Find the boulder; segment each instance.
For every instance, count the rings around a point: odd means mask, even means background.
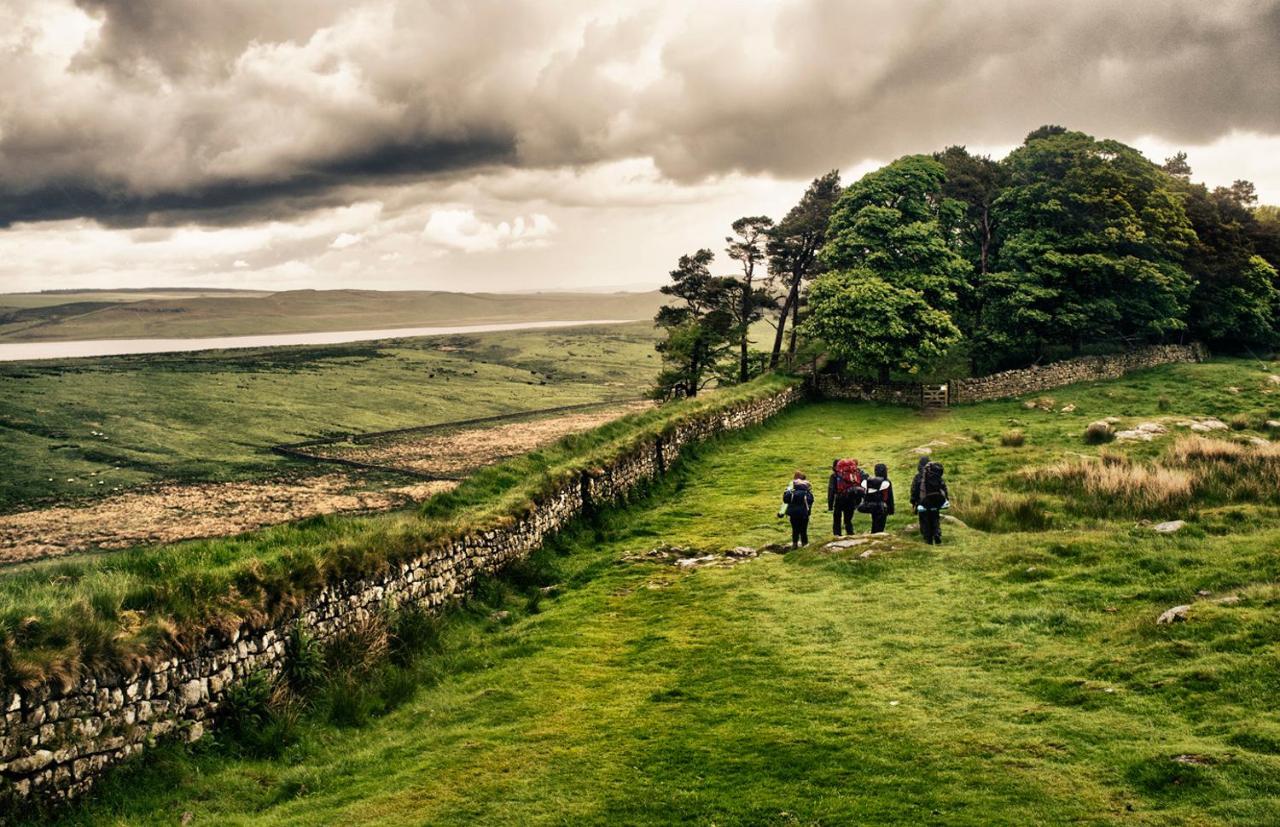
[[[1250,436],[1247,441],[1252,445],[1257,446],[1266,446],[1272,444],[1271,441],[1265,438],[1257,436]]]
[[[1190,426],[1191,430],[1201,432],[1206,432],[1218,430],[1225,430],[1229,428],[1227,424],[1215,418],[1207,418],[1194,423]]]
[[[1136,429],[1117,431],[1114,436],[1117,440],[1124,441],[1152,441],[1154,434],[1150,432]]]
[[[1181,530],[1186,526],[1186,522],[1182,520],[1173,520],[1159,523],[1152,526],[1152,530],[1158,533],[1167,534],[1175,533]]]
[[[1181,605],[1170,608],[1160,615],[1156,621],[1158,625],[1166,625],[1178,622],[1187,622],[1190,605]]]
[[[1059,411],[1063,413],[1068,413],[1076,411],[1076,406],[1073,404],[1069,404],[1064,406]]]
[[[1167,433],[1167,429],[1163,424],[1156,422],[1144,422],[1136,425],[1136,430],[1154,434],[1163,434]]]
[[[967,528],[968,526],[964,522],[953,516],[945,514],[941,515],[941,522],[961,528]]]
[[[1280,420],[1267,420],[1265,424],[1266,428],[1270,430],[1280,430]]]

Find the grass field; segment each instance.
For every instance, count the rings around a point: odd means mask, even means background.
[[[0,513],[48,501],[100,496],[116,489],[165,480],[193,481],[241,479],[300,467],[269,452],[270,445],[342,433],[383,430],[572,404],[633,398],[643,393],[658,369],[651,324],[481,334],[310,347],[294,347],[0,364],[0,451],[7,459],[0,470]]]
[[[815,403],[707,447],[638,503],[570,533],[445,621],[437,639],[364,719],[337,715],[332,699],[301,720],[296,742],[272,759],[249,758],[235,741],[167,749],[114,779],[64,821],[79,824],[170,824],[190,813],[194,824],[930,823],[1263,824],[1280,822],[1280,505],[1264,484],[1215,486],[1163,513],[1142,513],[1135,499],[1106,510],[1035,483],[1022,469],[1121,452],[1136,463],[1177,462],[1178,420],[1242,417],[1214,439],[1244,441],[1280,406],[1275,365],[1237,361],[1164,367],[1120,381],[1062,389],[1030,408],[1017,400],[959,407],[937,416],[872,405]],[[694,571],[622,558],[667,542],[703,552],[780,541],[785,533],[773,513],[779,492],[796,466],[819,479],[835,455],[889,463],[895,484],[905,488],[919,446],[929,444],[947,468],[959,518],[988,529],[945,527],[946,545],[928,548],[907,534],[879,543],[871,557],[817,548]],[[1080,438],[1087,422],[1105,417],[1167,423],[1170,432],[1149,442],[1091,447]],[[1188,520],[1177,534],[1157,535],[1140,517]],[[1163,610],[1190,603],[1187,623],[1156,625]],[[903,497],[891,532],[911,523]],[[1251,473],[1278,475],[1277,465],[1261,462]],[[824,539],[822,512],[811,533]]]
[[[129,300],[130,293],[66,294],[64,303],[48,304],[49,294],[0,295],[0,341],[59,341],[134,338],[175,338],[384,329],[402,327],[564,320],[651,319],[664,298],[658,293],[585,293],[489,294],[422,291],[303,290],[274,293],[182,294],[174,296],[139,294],[137,300]]]

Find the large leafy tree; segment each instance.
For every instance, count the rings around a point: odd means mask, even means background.
[[[1185,253],[1196,238],[1170,177],[1131,147],[1054,127],[1038,130],[1005,160],[1010,183],[992,206],[993,217],[1005,228],[999,252],[999,270],[984,287],[984,318],[979,340],[1000,355],[1041,355],[1048,344],[1068,343],[1077,349],[1088,340],[1153,340],[1184,329],[1192,281],[1183,267]]]
[[[881,382],[888,382],[892,368],[913,373],[942,355],[960,338],[960,332],[946,312],[932,307],[921,291],[891,284],[867,269],[826,273],[816,278],[810,288],[808,316],[801,327],[805,333],[824,342],[830,353],[856,372],[877,375]]]
[[[970,285],[961,291],[959,320],[963,329],[970,334],[982,328],[987,284],[998,254],[999,230],[993,206],[1007,184],[1008,176],[1006,167],[989,157],[970,154],[964,146],[952,146],[933,156],[943,165],[946,174],[942,187],[942,195],[960,206],[956,225],[944,227],[944,231],[953,236],[960,251],[970,263],[972,272]],[[951,217],[952,211],[943,211],[943,217]]]
[[[661,308],[655,317],[655,323],[666,331],[666,337],[655,346],[664,364],[652,395],[660,399],[694,396],[715,378],[718,366],[732,348],[736,329],[734,310],[737,291],[734,279],[712,276],[708,270],[715,256],[711,250],[701,249],[692,254],[681,256],[675,269],[670,272],[672,282],[662,287],[661,292],[678,300]]]
[[[726,255],[740,265],[742,276],[735,280],[738,297],[735,306],[735,330],[739,346],[739,360],[738,381],[745,382],[750,378],[749,355],[749,334],[751,325],[762,318],[764,310],[770,303],[769,293],[760,287],[756,277],[764,273],[765,247],[769,232],[773,227],[773,220],[766,216],[750,216],[736,219],[732,225],[733,235],[726,237]]]
[[[1276,340],[1280,297],[1275,270],[1258,252],[1256,242],[1261,235],[1253,208],[1254,195],[1251,183],[1239,181],[1230,187],[1219,187],[1211,191],[1203,185],[1189,183],[1191,171],[1182,152],[1166,161],[1164,168],[1176,181],[1183,194],[1185,209],[1197,238],[1188,250],[1185,266],[1195,282],[1190,301],[1189,324],[1194,335],[1216,343],[1269,345]]]
[[[796,327],[798,323],[804,283],[819,272],[818,253],[824,244],[832,210],[841,193],[840,175],[837,169],[813,180],[799,201],[772,230],[767,246],[770,277],[781,282],[783,297],[779,310],[769,367],[776,368],[779,363],[789,316],[792,327],[789,350],[793,355],[796,348]]]
[[[928,156],[916,155],[899,159],[851,184],[839,198],[832,215],[826,242],[820,253],[820,262],[831,270],[866,270],[894,286],[918,291],[932,307],[949,312],[958,309],[958,295],[967,288],[972,268],[954,246],[946,228],[959,224],[961,205],[941,195],[947,172],[940,162]]]

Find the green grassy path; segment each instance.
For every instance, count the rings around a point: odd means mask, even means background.
[[[171,824],[190,811],[196,824],[529,824],[632,823],[1259,824],[1280,822],[1280,539],[1274,507],[1246,505],[1197,513],[1184,533],[1162,537],[1126,518],[1105,522],[1058,516],[1051,531],[995,533],[947,527],[947,545],[930,549],[905,536],[871,559],[816,549],[691,572],[618,558],[666,542],[710,550],[781,540],[784,528],[772,515],[777,496],[795,466],[820,474],[836,453],[889,462],[893,478],[905,488],[913,446],[936,439],[953,487],[991,495],[1009,483],[1004,470],[1084,448],[1075,416],[1030,412],[1013,402],[960,408],[938,419],[871,405],[821,404],[794,410],[758,431],[721,440],[653,491],[648,500],[561,539],[543,555],[558,570],[563,592],[533,612],[521,601],[492,599],[450,616],[431,684],[365,728],[340,729],[314,722],[281,760],[257,761],[171,751],[106,788],[100,801],[68,818],[74,823]],[[1177,388],[1181,414],[1218,413],[1216,387],[1256,380],[1256,368],[1235,363],[1156,370],[1129,383],[1070,388],[1058,400],[1078,405],[1080,418],[1146,414],[1160,392]],[[1197,590],[1209,591],[1185,624],[1155,626],[1160,611],[1195,599]],[[1006,449],[995,438],[1011,418],[1023,422],[1028,445]],[[1266,405],[1265,385],[1256,382],[1225,404]],[[1239,603],[1216,604],[1213,597],[1239,594]],[[513,613],[503,621],[489,615],[499,606]]]

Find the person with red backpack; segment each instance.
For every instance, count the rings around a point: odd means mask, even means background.
[[[942,464],[934,461],[929,461],[923,465],[913,485],[912,500],[916,505],[922,536],[927,544],[941,544],[941,511],[949,506],[949,493],[943,476],[944,470]]]
[[[866,477],[859,468],[857,459],[841,459],[836,462],[834,474],[834,495],[830,499],[830,504],[834,506],[833,527],[833,534],[840,537],[843,524],[844,534],[854,534],[853,518],[858,506],[861,502],[865,491],[864,485]]]
[[[888,516],[894,514],[894,493],[887,475],[887,466],[882,463],[874,465],[874,475],[865,481],[865,495],[857,510],[871,515],[871,534],[884,532]]]

